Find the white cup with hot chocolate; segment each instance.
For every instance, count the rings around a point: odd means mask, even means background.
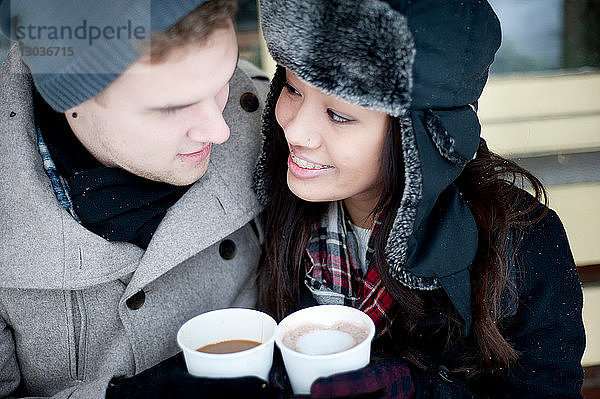
[[[265,313],[251,309],[239,308],[227,308],[201,314],[191,319],[181,326],[177,334],[177,342],[183,352],[188,372],[194,376],[214,378],[229,378],[249,376],[257,376],[267,382],[273,359],[274,339],[277,325],[274,319]]]
[[[319,305],[300,310],[289,315],[280,322],[276,332],[275,341],[282,354],[286,370],[295,394],[308,394],[312,383],[318,378],[343,372],[355,370],[365,366],[369,363],[371,342],[375,333],[375,326],[370,317],[361,311],[350,307],[339,305]]]

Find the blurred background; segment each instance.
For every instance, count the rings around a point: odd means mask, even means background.
[[[503,43],[491,68],[490,78],[479,104],[483,136],[492,150],[513,159],[539,177],[548,189],[550,206],[557,211],[564,223],[578,268],[584,291],[584,317],[587,339],[587,347],[583,360],[585,369],[584,398],[600,397],[600,0],[489,0],[502,23]],[[237,20],[238,38],[241,57],[251,61],[271,74],[275,67],[264,48],[258,24],[257,0],[239,0],[239,10]],[[9,45],[7,41],[0,39],[0,63],[4,57]]]

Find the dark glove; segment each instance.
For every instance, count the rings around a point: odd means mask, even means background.
[[[416,399],[473,399],[473,395],[469,387],[450,373],[447,367],[441,365],[439,366],[432,366],[426,370],[421,370],[416,368],[412,369],[412,379],[417,392]]]
[[[414,397],[415,391],[409,368],[402,360],[388,358],[354,371],[336,374],[331,376],[317,379],[311,386],[311,398],[371,398],[394,399],[406,399]]]
[[[113,379],[109,384],[106,394],[106,399],[131,399],[140,398],[149,399],[170,398],[174,399],[181,398],[191,399],[196,398],[206,399],[211,398],[218,398],[279,399],[282,394],[279,389],[273,388],[263,380],[257,377],[226,378],[220,379],[194,377],[187,372],[183,355],[180,353],[133,377]]]
[[[287,398],[292,398],[294,397],[288,375],[282,360],[280,351],[278,347],[275,347],[274,354],[274,359],[272,367],[269,373],[269,384],[271,388],[280,392],[280,399]]]

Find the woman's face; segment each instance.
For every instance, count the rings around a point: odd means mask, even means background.
[[[389,119],[386,114],[348,103],[326,94],[308,84],[287,70],[286,75],[286,83],[277,102],[275,111],[276,119],[284,131],[290,152],[288,159],[287,183],[292,193],[305,200],[315,202],[341,200],[345,200],[346,206],[359,207],[370,212],[377,202],[381,191],[381,165],[382,149],[388,126]]]

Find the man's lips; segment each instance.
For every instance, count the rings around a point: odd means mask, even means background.
[[[208,145],[204,147],[198,151],[190,153],[182,153],[178,154],[178,157],[182,159],[183,161],[188,162],[195,163],[199,163],[203,161],[207,158],[210,153],[211,149],[211,144],[208,144]]]

